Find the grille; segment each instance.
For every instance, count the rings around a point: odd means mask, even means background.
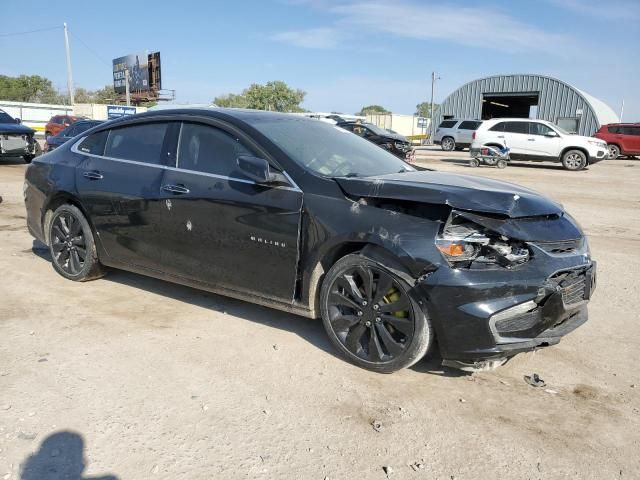
[[[497,331],[502,334],[507,334],[515,332],[519,332],[528,330],[535,326],[540,320],[540,312],[536,310],[534,311],[525,313],[515,317],[507,318],[496,321],[495,326]]]
[[[565,305],[572,305],[585,300],[586,275],[581,275],[576,277],[571,277],[563,281],[560,285],[562,289],[562,295]]]
[[[577,250],[581,247],[582,243],[582,239],[577,239],[573,240],[568,240],[553,242],[540,242],[535,244],[544,250],[549,253],[556,254],[562,254],[571,253]]]

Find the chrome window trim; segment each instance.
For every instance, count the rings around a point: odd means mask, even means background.
[[[168,170],[187,173],[230,181],[262,186],[277,189],[293,191],[302,193],[302,191],[295,183],[286,172],[282,172],[286,179],[290,182],[292,186],[270,185],[262,185],[250,180],[240,179],[239,178],[197,171],[157,164],[117,158],[83,152],[78,150],[78,146],[89,136],[85,135],[73,144],[70,150],[74,153],[85,156],[125,163],[129,164],[159,168],[163,170]]]

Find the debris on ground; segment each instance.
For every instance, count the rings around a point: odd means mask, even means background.
[[[273,347],[273,349],[277,351],[279,348],[277,344],[274,344]]]
[[[393,472],[393,468],[390,466],[383,466],[382,468],[387,477],[389,477]]]
[[[554,394],[558,394],[558,392],[554,390],[550,389],[545,389],[545,392],[551,394],[556,395]]]
[[[371,425],[376,432],[380,432],[382,430],[383,426],[382,427],[382,422],[378,420],[373,420],[371,423]]]
[[[541,379],[537,373],[534,373],[534,374],[530,376],[526,375],[524,377],[525,382],[534,387],[542,387],[546,386],[546,384],[543,379]]]
[[[409,465],[410,467],[413,471],[417,471],[425,468],[424,464],[420,462],[415,462]]]
[[[463,398],[459,398],[459,402],[462,403],[466,403],[466,400]]]

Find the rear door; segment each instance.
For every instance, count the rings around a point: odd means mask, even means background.
[[[640,126],[624,126],[623,129],[623,140],[624,144],[623,151],[626,153],[636,153],[636,154],[640,152]]]
[[[84,160],[76,170],[76,183],[79,196],[90,216],[104,250],[111,261],[161,271],[161,259],[166,245],[161,234],[160,224],[162,213],[160,190],[165,169],[168,149],[164,141],[173,124],[165,122],[144,122],[103,131],[91,135],[73,148],[74,152],[84,156]]]
[[[518,156],[525,157],[535,155],[535,151],[531,148],[531,142],[528,141],[529,135],[529,122],[521,121],[506,121],[504,128],[504,140],[507,147],[511,149],[511,154],[515,154]]]
[[[472,135],[474,131],[478,128],[481,123],[480,121],[475,121],[469,120],[467,121],[463,121],[458,125],[457,130],[457,138],[458,136],[457,144],[471,145],[472,140]]]
[[[292,302],[294,292],[298,257],[298,241],[301,217],[302,193],[294,184],[274,186],[257,184],[239,171],[237,161],[239,154],[267,158],[266,154],[240,131],[224,122],[200,123],[184,122],[178,135],[177,167],[168,169],[162,185],[163,205],[162,235],[172,249],[163,254],[162,263],[172,274],[189,279],[239,291]]]

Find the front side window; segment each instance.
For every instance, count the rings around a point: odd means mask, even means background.
[[[154,164],[161,164],[161,153],[165,135],[168,125],[167,123],[147,123],[115,128],[110,130],[105,149],[105,156],[119,159],[130,160]]]
[[[451,128],[456,125],[457,121],[455,120],[446,120],[442,122],[441,123],[438,128]]]
[[[505,122],[505,132],[511,133],[524,134],[528,134],[529,132],[528,122]]]
[[[535,135],[544,136],[550,134],[553,130],[549,127],[548,126],[541,123],[534,122],[530,122],[529,125],[529,132],[531,135]]]
[[[238,138],[220,129],[206,125],[190,123],[183,123],[179,138],[177,166],[182,169],[236,178],[247,179],[245,175],[238,170],[237,158],[242,155],[250,156],[254,155],[249,149],[242,144]]]

